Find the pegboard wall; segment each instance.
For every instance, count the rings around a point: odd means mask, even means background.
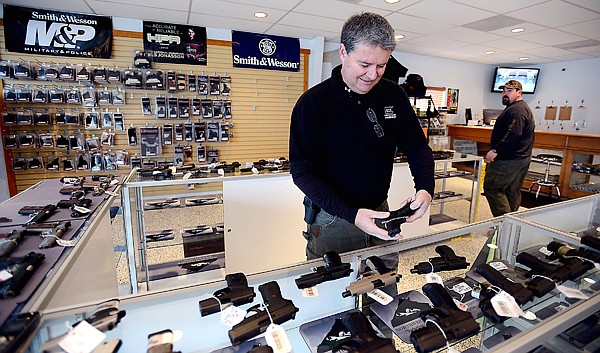
[[[299,72],[233,68],[232,63],[231,42],[208,39],[207,44],[207,66],[160,63],[152,63],[152,69],[162,70],[165,77],[165,89],[128,88],[121,82],[94,82],[90,83],[57,79],[50,80],[3,78],[1,87],[32,92],[32,100],[37,89],[43,88],[49,91],[55,89],[76,90],[80,97],[92,86],[96,95],[112,93],[125,101],[112,100],[107,104],[96,103],[96,107],[87,107],[82,103],[35,103],[26,101],[4,102],[4,93],[0,102],[3,116],[0,120],[10,193],[14,195],[41,180],[59,178],[66,175],[92,175],[96,173],[130,173],[130,163],[119,160],[116,170],[107,170],[102,166],[92,173],[95,155],[141,157],[140,131],[147,127],[158,126],[162,136],[163,124],[207,126],[211,123],[219,123],[229,129],[229,141],[223,141],[173,141],[173,145],[164,145],[161,138],[161,154],[141,159],[145,162],[154,163],[174,161],[176,146],[188,146],[192,154],[186,162],[201,164],[197,159],[198,146],[205,146],[207,151],[217,151],[219,161],[244,163],[261,159],[288,157],[289,127],[291,111],[298,98],[307,89],[308,49],[301,49],[301,68]],[[5,48],[3,27],[0,27],[0,59],[5,61],[30,63],[32,70],[46,63],[59,68],[67,65],[112,68],[121,72],[133,66],[134,52],[143,49],[142,32],[113,31],[113,51],[110,59],[94,59],[37,55],[9,52]],[[230,117],[215,118],[192,115],[192,106],[188,117],[180,118],[156,118],[156,97],[177,98],[192,103],[194,99],[230,104]],[[187,82],[184,90],[171,93],[166,91],[166,76],[169,71],[188,76],[205,76],[230,79],[230,93],[215,95],[202,95],[190,91]],[[57,147],[56,140],[60,137],[79,137],[82,149]],[[104,113],[109,117],[123,115],[123,130],[117,130],[114,119],[106,128],[102,125]],[[57,124],[63,113],[81,117],[77,124]],[[85,141],[91,137],[98,137],[100,143],[96,152],[90,150]],[[136,127],[137,145],[129,145],[128,127]],[[152,115],[144,115],[142,108],[142,98],[149,98]],[[36,117],[50,114],[51,124],[37,123]],[[44,147],[41,139],[50,136],[54,139],[54,147]],[[98,113],[98,126],[89,126],[90,114]],[[65,161],[72,161],[73,170],[67,171],[63,168]],[[47,170],[59,158],[59,170]],[[23,112],[34,116],[30,125]],[[17,138],[17,145],[12,148],[11,138]],[[14,114],[6,121],[7,111]],[[17,120],[13,125],[10,121],[14,116]],[[15,161],[21,162],[15,170]],[[211,131],[205,130],[207,139]],[[85,163],[87,157],[88,167],[84,169]]]

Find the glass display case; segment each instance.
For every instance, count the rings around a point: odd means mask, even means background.
[[[450,230],[414,237],[404,241],[339,255],[341,263],[348,265],[352,272],[333,278],[326,278],[310,290],[300,290],[296,280],[324,269],[324,260],[306,261],[259,273],[246,274],[248,285],[257,291],[254,300],[236,306],[246,311],[252,306],[267,310],[259,305],[264,299],[259,292],[274,281],[280,290],[281,297],[292,302],[297,310],[291,319],[278,322],[284,330],[294,352],[317,352],[320,345],[338,319],[347,324],[348,312],[358,309],[372,321],[374,331],[365,326],[363,331],[381,337],[394,337],[394,347],[401,352],[430,351],[446,346],[444,336],[448,336],[449,343],[456,351],[525,352],[543,348],[555,352],[584,352],[599,346],[598,335],[591,337],[582,333],[596,332],[598,324],[592,320],[600,309],[599,274],[597,267],[592,266],[582,273],[560,282],[561,287],[551,287],[547,293],[533,294],[519,306],[523,316],[492,320],[494,315],[478,305],[475,294],[480,287],[479,301],[483,300],[489,279],[480,266],[505,266],[497,269],[505,281],[533,288],[524,280],[533,267],[524,266],[517,256],[524,253],[543,258],[539,250],[554,241],[575,247],[579,246],[577,238],[569,232],[553,228],[580,229],[586,217],[588,224],[595,216],[598,198],[594,197],[575,203],[556,204],[551,212],[516,213]],[[221,314],[201,315],[202,301],[214,299],[230,283],[220,279],[121,297],[119,309],[127,312],[115,328],[104,332],[107,340],[122,340],[121,352],[141,351],[148,346],[149,335],[166,330],[178,331],[182,337],[172,345],[173,351],[202,352],[249,351],[255,343],[265,342],[258,332],[235,342],[239,326],[227,326]],[[36,335],[28,344],[28,352],[38,352],[45,343],[64,334],[73,323],[89,317],[98,302],[44,312]],[[437,309],[429,312],[430,304],[423,308],[407,336],[392,319],[380,310],[383,306],[391,314],[398,313],[405,294],[423,290]],[[396,291],[381,287],[392,295],[393,301],[386,304],[374,298],[382,294],[364,295],[377,286],[378,281],[370,281],[372,273],[364,273],[365,266],[374,266],[373,256],[382,258],[390,255],[399,257],[400,263],[397,272],[379,271],[379,278],[397,277]],[[448,271],[435,271],[445,286],[441,287],[428,270],[419,271],[419,263],[438,266],[432,248],[445,245],[470,265]],[[461,246],[469,242],[479,242],[482,251],[476,253],[466,253]],[[412,258],[412,250],[429,248],[433,257]],[[431,295],[433,287],[442,288],[450,297]],[[432,339],[420,340],[421,329],[426,329]],[[523,297],[500,283],[496,285],[514,294],[514,299]],[[435,341],[434,348],[416,349],[414,343],[426,346]],[[574,210],[588,215],[577,218],[568,217]],[[461,335],[460,327],[471,327],[475,331]],[[547,220],[559,218],[565,223],[548,224]],[[583,293],[587,299],[575,299],[574,292]],[[439,329],[457,327],[456,333],[449,329],[443,335]],[[248,261],[262,254],[248,254]],[[472,316],[456,314],[463,309]],[[265,330],[269,323],[267,318],[261,325]],[[442,315],[448,310],[455,310],[453,315]],[[364,344],[364,340],[354,339],[355,344]],[[357,281],[366,286],[359,291]],[[362,282],[359,273],[370,280]],[[248,310],[247,320],[255,315]],[[462,309],[456,305],[457,301],[465,305]],[[576,290],[572,293],[566,292],[570,288]]]
[[[587,193],[593,193],[595,194],[600,193],[600,155],[596,155],[587,153],[574,153],[569,186],[570,189],[581,191]]]

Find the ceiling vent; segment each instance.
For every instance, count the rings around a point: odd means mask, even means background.
[[[484,19],[462,25],[464,27],[476,30],[487,32],[492,31],[503,28],[511,27],[524,22],[520,20],[506,16],[499,15]]]

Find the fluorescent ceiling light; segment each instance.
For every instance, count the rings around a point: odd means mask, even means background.
[[[519,60],[524,61],[531,59],[530,58],[525,56],[523,57],[519,57]]]
[[[397,34],[399,35],[395,35],[395,39],[397,40],[404,39],[405,37],[405,35],[401,34]]]
[[[394,4],[400,1],[401,0],[385,0],[386,3],[390,4]]]
[[[484,52],[484,54],[489,55],[491,55],[497,53],[493,50],[488,50]]]
[[[527,29],[523,28],[514,28],[510,31],[513,33],[520,33],[525,31]]]
[[[263,12],[258,12],[254,13],[254,15],[256,18],[266,18],[268,16],[267,13]]]

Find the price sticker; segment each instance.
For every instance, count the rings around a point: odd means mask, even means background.
[[[463,311],[467,311],[468,310],[468,306],[464,303],[463,303],[458,300],[454,298],[453,299],[453,300],[456,305],[459,309]]]
[[[274,353],[288,353],[292,351],[291,344],[286,334],[284,329],[280,326],[275,324],[270,324],[267,328],[265,334],[265,338],[268,345],[272,348]]]
[[[393,301],[393,297],[392,297],[386,293],[378,289],[375,289],[367,293],[367,295],[379,303],[383,305],[387,305]]]
[[[570,288],[562,285],[558,285],[557,288],[564,295],[569,298],[581,299],[585,300],[589,299],[589,297],[577,288]]]
[[[508,269],[508,267],[502,262],[493,262],[489,263],[490,266],[498,271],[502,271]]]
[[[497,314],[501,316],[508,317],[516,317],[523,316],[524,313],[511,295],[504,291],[502,291],[495,295],[491,300],[492,305]]]
[[[543,246],[545,247],[540,248],[538,251],[543,254],[547,256],[550,256],[554,253],[546,248],[548,247]]]
[[[106,337],[106,335],[94,327],[86,321],[81,321],[72,329],[66,335],[58,344],[62,349],[68,353],[91,353]]]
[[[462,295],[463,294],[471,292],[474,289],[466,283],[464,282],[460,282],[452,287],[451,289],[455,292]]]
[[[437,283],[441,285],[443,285],[443,281],[441,277],[437,274],[432,272],[433,273],[430,273],[426,274],[426,279],[427,283]]]
[[[304,288],[302,291],[302,296],[305,297],[315,297],[319,295],[318,291],[316,286],[315,286],[308,288]]]
[[[232,327],[241,322],[245,317],[247,312],[242,309],[232,305],[229,306],[221,311],[221,323],[226,325]]]
[[[0,282],[3,282],[13,277],[13,275],[11,273],[6,270],[2,270],[1,272],[0,270]]]
[[[75,243],[71,240],[66,240],[58,238],[57,239],[56,241],[58,245],[65,247],[71,247],[75,246]]]

